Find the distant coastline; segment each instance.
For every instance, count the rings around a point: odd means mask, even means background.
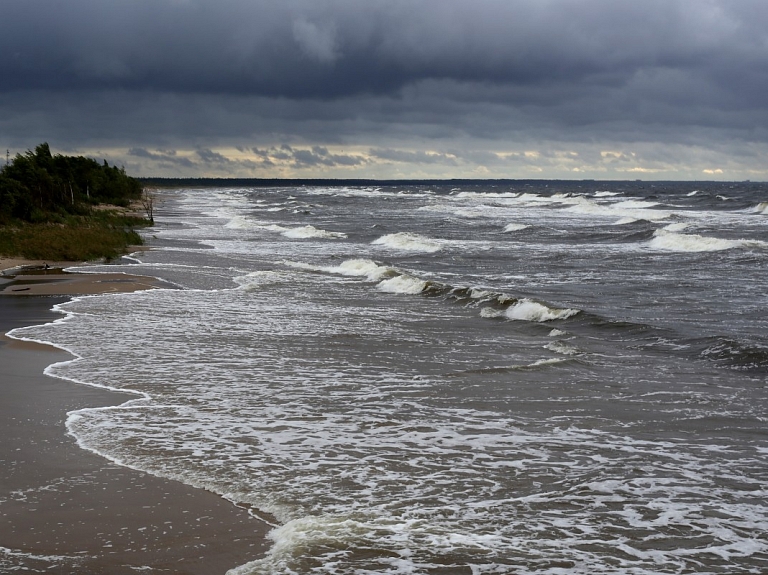
[[[242,186],[257,187],[294,186],[328,186],[332,187],[351,186],[421,185],[469,185],[494,183],[499,184],[519,184],[532,183],[540,184],[551,180],[533,179],[520,180],[516,179],[396,179],[340,178],[178,178],[138,177],[137,179],[145,186],[173,187],[184,186],[211,187]]]
[[[613,184],[644,185],[675,185],[695,183],[701,185],[757,185],[762,183],[755,181],[735,181],[693,180],[688,181],[668,180],[639,180],[635,179],[617,180],[575,179],[571,180],[555,179],[513,179],[509,178],[499,179],[474,179],[470,178],[452,179],[380,179],[358,178],[211,178],[207,177],[193,178],[135,177],[144,187],[159,187],[163,188],[186,187],[226,187],[237,186],[261,188],[265,187],[314,186],[342,187],[347,186],[389,186],[393,185],[410,186],[426,185],[435,186],[510,185],[519,186],[528,184],[539,185],[550,183],[569,186],[609,182]]]

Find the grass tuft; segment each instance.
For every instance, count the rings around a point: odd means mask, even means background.
[[[140,235],[130,228],[147,225],[148,221],[141,218],[105,213],[84,218],[75,216],[69,217],[60,223],[36,223],[10,224],[0,227],[0,255],[30,259],[69,261],[82,261],[104,259],[110,260],[124,253],[128,246],[144,244]]]

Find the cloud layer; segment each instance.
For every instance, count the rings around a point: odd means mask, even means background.
[[[5,0],[0,23],[0,131],[13,149],[48,140],[57,149],[93,150],[115,157],[145,174],[186,175],[403,176],[600,177],[642,174],[673,178],[703,176],[705,170],[722,170],[722,177],[762,179],[768,144],[768,5],[762,0],[647,0],[641,3],[610,0],[422,1],[385,0],[289,1],[280,3],[250,0]]]

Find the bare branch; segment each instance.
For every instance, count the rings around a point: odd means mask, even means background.
[[[143,188],[141,198],[140,200],[146,214],[151,223],[154,224],[154,210],[156,198],[156,191],[152,189]]]

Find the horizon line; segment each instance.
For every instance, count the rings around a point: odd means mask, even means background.
[[[649,184],[668,183],[680,184],[684,183],[707,184],[761,184],[766,182],[747,180],[654,180],[632,179],[597,179],[593,178],[577,179],[542,178],[387,178],[383,179],[371,178],[298,178],[294,177],[272,178],[244,177],[183,177],[141,176],[134,179],[144,183],[177,183],[182,184],[193,183],[201,185],[217,183],[247,183],[257,186],[281,184],[286,185],[294,185],[298,184],[309,185],[421,185],[467,185],[487,183],[545,183],[549,182],[568,183],[590,183],[594,182],[619,183],[645,183]]]

